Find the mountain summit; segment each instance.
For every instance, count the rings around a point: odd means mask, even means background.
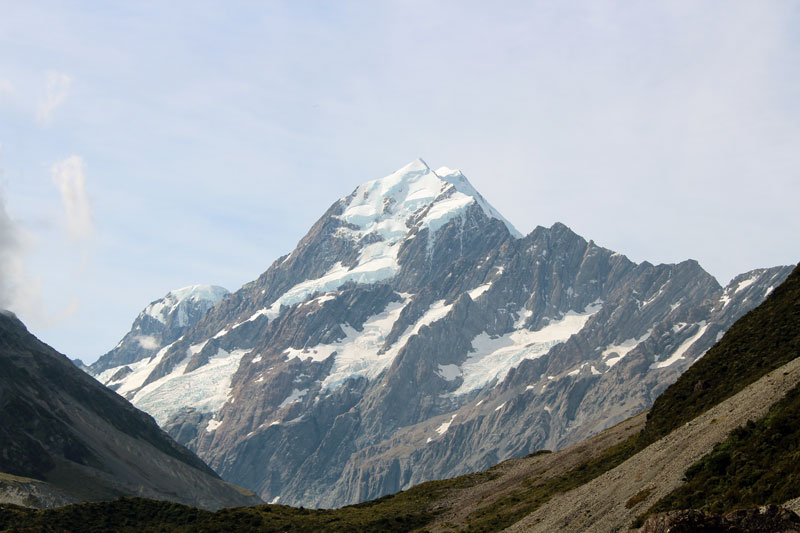
[[[276,260],[262,275],[201,313],[188,315],[185,328],[148,349],[131,332],[125,359],[106,356],[90,372],[149,413],[178,441],[193,450],[227,480],[255,490],[267,501],[308,506],[340,506],[398,491],[425,480],[459,475],[544,448],[558,449],[583,439],[649,407],[657,395],[708,349],[737,318],[760,303],[790,272],[790,266],[761,269],[742,274],[724,288],[694,260],[665,265],[639,264],[581,237],[562,224],[537,228],[523,237],[477,193],[461,173],[444,168],[433,171],[420,159],[383,178],[364,183],[348,196],[335,201],[289,254]]]

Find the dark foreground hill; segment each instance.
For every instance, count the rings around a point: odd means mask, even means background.
[[[0,507],[0,529],[29,528],[33,531],[43,530],[124,531],[464,531],[624,531],[648,513],[687,505],[717,512],[774,502],[781,503],[800,496],[800,485],[796,465],[800,411],[800,351],[800,267],[759,307],[740,319],[714,348],[660,397],[650,414],[636,416],[586,441],[557,453],[540,452],[527,457],[506,461],[486,471],[446,480],[424,483],[405,492],[337,510],[312,510],[273,505],[208,512],[180,505],[140,499],[126,499],[106,503],[74,505],[45,512],[10,506]]]
[[[113,499],[122,496],[139,496],[177,501],[206,508],[253,504],[260,501],[254,494],[224,482],[194,454],[175,442],[157,426],[151,417],[140,411],[81,371],[64,356],[38,340],[12,314],[0,313],[0,499],[36,506],[47,506],[74,501]]]

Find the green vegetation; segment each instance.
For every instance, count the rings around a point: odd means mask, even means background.
[[[800,356],[800,267],[796,267],[789,276],[761,305],[738,320],[726,333],[722,339],[657,398],[648,416],[648,421],[641,436],[640,447],[644,448],[722,401],[732,396],[771,371]]]
[[[72,505],[50,510],[35,510],[9,505],[0,505],[0,531],[76,531],[95,533],[112,531],[124,533],[175,532],[267,532],[290,531],[297,532],[340,531],[345,532],[424,531],[424,526],[432,521],[439,511],[433,505],[451,490],[467,488],[494,478],[498,475],[490,470],[446,480],[425,483],[406,491],[360,504],[332,510],[312,510],[279,505],[267,505],[227,509],[211,512],[174,503],[137,498],[124,498],[113,501]]]
[[[689,508],[701,509],[716,513],[725,513],[734,509],[758,506],[772,503],[779,504],[800,496],[800,385],[788,392],[786,397],[772,407],[766,416],[757,422],[750,422],[734,431],[710,453],[705,456],[686,471],[684,484],[660,500],[638,520],[642,521],[649,514],[665,511]]]
[[[514,523],[537,509],[557,494],[568,491],[588,482],[620,464],[634,453],[637,437],[634,435],[623,441],[610,447],[597,457],[588,460],[566,473],[537,484],[535,479],[530,481],[528,486],[515,491],[476,511],[468,516],[465,531],[474,532],[485,532],[498,531]]]
[[[800,356],[800,267],[759,307],[738,320],[724,338],[659,397],[651,411],[644,431],[615,445],[558,477],[534,478],[495,500],[490,500],[469,515],[463,530],[474,532],[494,531],[504,528],[540,507],[555,495],[577,487],[614,468],[651,443],[789,361]],[[456,492],[500,477],[501,466],[486,471],[447,480],[424,483],[404,492],[336,510],[312,510],[275,505],[220,510],[214,513],[172,503],[130,498],[110,502],[75,505],[44,511],[11,506],[0,506],[0,531],[172,532],[275,531],[424,531],[447,506],[447,497]],[[800,386],[772,408],[765,418],[735,431],[711,453],[687,471],[685,484],[650,508],[650,513],[670,509],[698,507],[718,512],[738,507],[785,501],[800,494]],[[631,497],[626,504],[630,509],[650,496],[650,487]],[[532,453],[529,458],[550,452]]]

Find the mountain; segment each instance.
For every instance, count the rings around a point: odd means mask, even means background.
[[[223,507],[259,503],[254,494],[224,482],[195,455],[169,438],[152,419],[78,369],[71,361],[34,337],[16,317],[3,311],[0,315],[0,494],[3,500],[37,506],[49,506],[79,501],[111,499],[121,496],[139,496],[174,501],[212,509]]]
[[[128,371],[126,365],[154,355],[163,347],[172,343],[181,337],[188,328],[199,320],[205,312],[212,308],[224,298],[229,295],[229,291],[219,286],[201,285],[194,285],[171,291],[163,297],[150,303],[136,318],[129,333],[109,352],[104,355],[91,365],[89,371],[96,374],[111,368],[117,369],[118,379]],[[82,368],[83,362],[77,359],[75,364]],[[110,388],[115,388],[112,380],[109,384]]]
[[[624,531],[643,523],[642,533],[678,531],[800,531],[800,518],[790,510],[800,510],[800,472],[797,464],[800,396],[800,265],[762,304],[738,320],[715,346],[658,397],[652,411],[638,415],[560,452],[541,451],[523,458],[507,460],[485,471],[445,480],[423,483],[398,494],[335,510],[314,510],[272,504],[210,513],[174,504],[135,499],[41,511],[0,506],[0,529],[47,527],[63,530],[106,531],[110,523],[134,531],[178,531],[199,530],[236,531],[497,531]],[[689,497],[694,510],[680,506]]]
[[[745,272],[723,287],[694,261],[662,265],[634,262],[581,237],[561,223],[522,236],[455,169],[432,169],[418,159],[389,176],[360,185],[353,193],[335,202],[288,255],[280,258],[259,277],[223,299],[183,330],[181,337],[155,351],[132,351],[128,363],[92,367],[94,375],[155,417],[156,421],[228,480],[257,491],[265,500],[314,507],[332,507],[367,500],[426,481],[484,469],[506,458],[523,456],[539,449],[563,449],[648,408],[658,395],[719,339],[735,320],[760,303],[792,270],[787,266]]]

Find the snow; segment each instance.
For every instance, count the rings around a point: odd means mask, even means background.
[[[145,308],[144,313],[161,322],[166,323],[166,318],[177,310],[179,312],[178,319],[178,325],[182,327],[186,326],[188,322],[184,307],[181,304],[188,301],[193,302],[208,301],[213,306],[230,293],[222,287],[207,285],[193,285],[170,291],[165,297],[150,304]]]
[[[449,428],[455,418],[456,418],[457,414],[453,414],[450,419],[449,421],[443,423],[438,427],[437,427],[435,431],[440,435],[443,435]]]
[[[530,390],[534,389],[536,387],[533,385],[528,385],[525,390],[527,391]]]
[[[591,366],[590,369],[592,374],[595,375],[599,375],[602,373],[593,366]]]
[[[321,344],[309,349],[290,348],[284,352],[289,360],[295,356],[303,360],[309,358],[315,361],[323,361],[335,353],[335,359],[331,372],[322,383],[323,390],[339,388],[348,378],[360,376],[373,380],[391,363],[399,350],[398,344],[383,353],[379,353],[387,337],[408,301],[405,297],[401,302],[390,302],[382,312],[366,319],[361,332],[347,324],[341,325],[346,337],[332,344]]]
[[[580,372],[580,368],[576,368],[576,369],[567,373],[568,376],[575,376],[579,374]]]
[[[514,237],[521,238],[522,234],[494,208],[490,205],[459,170],[450,169],[446,167],[440,167],[435,172],[440,178],[450,183],[460,192],[475,199],[478,204],[488,216],[499,220],[504,223]]]
[[[500,410],[505,406],[506,402],[504,402],[499,405],[499,406],[494,409],[495,412]]]
[[[680,359],[682,359],[687,350],[706,332],[708,325],[705,320],[698,323],[699,329],[695,334],[684,342],[674,351],[670,357],[663,361],[657,362],[651,365],[651,369],[668,367],[676,362]]]
[[[438,375],[447,381],[453,381],[462,375],[459,366],[454,364],[449,365],[438,365],[439,370],[437,373]]]
[[[487,291],[491,287],[492,283],[487,283],[469,291],[468,293],[471,299],[475,300]]]
[[[750,286],[758,280],[759,276],[758,274],[755,274],[749,278],[738,283],[737,287],[734,291],[735,294],[745,289]]]
[[[431,443],[433,439],[429,437],[429,438],[426,439],[426,444],[430,443],[430,441]]]
[[[272,499],[269,503],[272,504],[277,504],[280,499],[280,496],[276,496],[276,497]]]
[[[484,401],[485,400],[482,400],[478,401],[475,405],[476,407],[481,405]]]
[[[147,412],[153,416],[158,424],[162,425],[183,406],[193,406],[198,412],[216,414],[226,401],[229,396],[231,388],[231,378],[238,367],[240,360],[250,350],[234,350],[230,352],[220,349],[215,356],[211,357],[208,363],[187,374],[183,374],[190,358],[188,357],[174,368],[169,374],[147,385],[137,392],[131,402],[138,408]],[[152,360],[157,364],[160,355]],[[199,344],[189,349],[191,353]],[[131,384],[126,380],[126,387]],[[164,350],[158,353],[163,355]],[[152,364],[150,370],[156,365]]]
[[[129,393],[141,387],[144,382],[153,370],[160,362],[167,351],[174,343],[163,347],[153,358],[145,359],[126,365],[122,365],[108,369],[96,376],[96,379],[102,383],[107,385],[111,377],[120,369],[127,365],[131,370],[131,372],[124,377],[116,391],[117,393],[124,396]]]
[[[536,332],[521,328],[500,337],[493,338],[484,332],[475,337],[472,342],[473,351],[461,366],[463,384],[451,395],[461,395],[484,386],[494,379],[500,381],[506,376],[510,369],[516,366],[524,359],[535,359],[547,353],[552,347],[565,341],[582,329],[591,316],[600,310],[602,304],[598,300],[588,306],[583,312],[570,311],[559,320],[553,321]],[[515,324],[521,325],[529,312],[525,312],[519,318]]]
[[[764,295],[765,299],[774,289],[774,286],[771,286],[767,288]]]
[[[649,338],[652,332],[652,327],[641,338],[631,338],[624,341],[618,345],[608,345],[602,353],[602,357],[607,366],[611,368],[623,358],[638,345]]]
[[[295,388],[290,395],[278,406],[279,409],[291,404],[299,402],[307,393],[308,389],[299,390]]]
[[[206,432],[210,433],[215,431],[221,424],[221,421],[217,421],[212,418],[208,423],[206,427]]]
[[[251,363],[257,363],[261,361],[262,361],[262,355],[259,354],[259,355],[252,359]]]

